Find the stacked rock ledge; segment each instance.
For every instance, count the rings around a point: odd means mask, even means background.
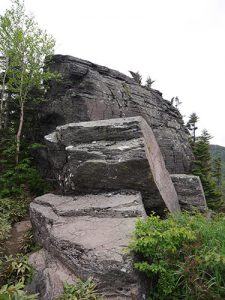
[[[75,194],[98,193],[102,191],[126,189],[133,189],[141,192],[143,199],[145,208],[151,210],[163,210],[167,207],[172,212],[176,212],[180,211],[177,194],[169,174],[166,168],[161,152],[151,129],[145,120],[141,117],[131,117],[129,118],[124,118],[87,122],[73,123],[58,127],[55,132],[45,137],[49,150],[49,159],[53,172],[61,187],[63,194]]]

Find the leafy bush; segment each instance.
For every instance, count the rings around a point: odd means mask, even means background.
[[[31,144],[24,141],[21,145],[20,161],[16,165],[15,160],[16,146],[15,141],[10,139],[9,141],[3,144],[0,143],[0,197],[4,198],[9,197],[23,197],[29,194],[37,196],[46,192],[49,187],[46,183],[41,177],[33,162],[32,156],[35,150],[42,148],[46,146],[36,143]]]
[[[21,198],[14,199],[6,198],[0,198],[0,216],[4,216],[13,223],[19,221],[27,212],[28,204],[29,204],[25,199]]]
[[[8,219],[7,217],[1,214],[0,215],[0,251],[1,253],[2,245],[3,241],[8,237],[8,234],[11,228],[10,223],[9,225]]]
[[[21,282],[25,284],[29,282],[31,282],[30,281],[32,277],[32,268],[28,262],[28,261],[27,257],[21,254],[17,254],[14,258],[12,255],[8,256],[4,256],[0,261],[0,285],[5,284],[14,284],[17,282]]]
[[[0,300],[36,300],[37,298],[37,294],[28,295],[23,289],[25,288],[24,284],[21,282],[18,283],[14,285],[9,285],[7,284],[1,287],[0,292]]]
[[[24,254],[27,254],[32,252],[37,251],[41,249],[41,246],[35,242],[33,234],[33,230],[31,227],[25,234],[23,238],[22,244],[20,248],[20,252]]]
[[[158,216],[152,215],[144,220],[138,220],[135,231],[133,240],[130,245],[130,249],[139,254],[142,258],[140,262],[135,263],[135,268],[145,273],[150,279],[150,299],[185,299],[189,300],[200,299],[225,299],[225,241],[224,237],[225,227],[225,215],[221,214],[212,219],[210,219],[198,213],[194,215],[185,213],[177,215],[169,215],[167,219],[161,220]]]
[[[58,300],[103,300],[103,298],[96,290],[96,286],[92,279],[88,279],[86,282],[80,281],[82,280],[78,280],[73,284],[65,284],[64,287],[64,292],[62,296],[57,299]]]
[[[16,166],[8,166],[7,170],[4,171],[1,176],[0,181],[1,190],[0,191],[0,197],[14,197],[23,196],[28,190],[31,194],[38,195],[44,193],[47,187],[43,179],[41,178],[39,173],[36,168],[33,167],[29,158],[22,159]]]

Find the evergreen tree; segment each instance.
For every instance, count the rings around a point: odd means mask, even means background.
[[[211,137],[207,130],[203,130],[202,134],[198,137],[192,145],[193,152],[195,159],[193,163],[192,173],[195,175],[200,177],[203,187],[208,206],[213,209],[217,208],[217,207],[221,206],[222,202],[222,193],[218,188],[213,178],[211,162],[211,158],[209,146],[209,142]]]
[[[182,103],[178,97],[176,96],[175,98],[174,96],[171,100],[171,104],[178,109],[178,108]]]
[[[186,126],[191,133],[192,135],[193,142],[195,143],[196,137],[196,131],[198,128],[196,125],[199,119],[199,118],[196,113],[192,113],[189,118],[188,122],[187,122]]]
[[[146,86],[145,84],[146,89],[150,90],[152,86],[152,85],[155,81],[154,79],[153,81],[149,75],[146,81]]]
[[[142,77],[138,71],[137,72],[129,71],[136,83],[137,82],[140,86],[142,83]]]
[[[222,182],[222,162],[220,157],[216,157],[218,158],[213,159],[212,164],[212,175],[215,180],[216,183],[218,188],[221,188]]]

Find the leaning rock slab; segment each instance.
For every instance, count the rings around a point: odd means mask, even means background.
[[[84,280],[91,276],[97,284],[99,291],[104,293],[106,299],[144,299],[146,291],[140,276],[134,271],[133,266],[134,259],[130,252],[125,250],[129,243],[131,235],[134,230],[137,217],[144,217],[145,213],[140,193],[136,192],[125,191],[118,193],[111,193],[96,195],[89,195],[72,197],[66,196],[59,196],[48,194],[37,198],[30,204],[30,214],[36,240],[43,246],[50,255],[56,258],[75,275]]]
[[[176,192],[154,135],[147,123],[142,117],[125,118],[67,124],[63,126],[57,127],[56,131],[45,137],[49,150],[49,159],[56,177],[62,189],[65,194],[98,193],[104,191],[111,190],[132,189],[141,191],[145,207],[148,209],[162,210],[167,207],[171,212],[178,212],[180,209]]]

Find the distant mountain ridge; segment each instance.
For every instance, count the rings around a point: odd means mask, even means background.
[[[214,157],[215,154],[215,157],[221,157],[222,160],[225,161],[225,147],[223,146],[212,144],[211,143],[210,148],[211,152]]]
[[[212,158],[213,159],[217,158],[221,158],[222,169],[222,173],[223,181],[225,181],[225,147],[218,145],[210,145],[210,150]]]

